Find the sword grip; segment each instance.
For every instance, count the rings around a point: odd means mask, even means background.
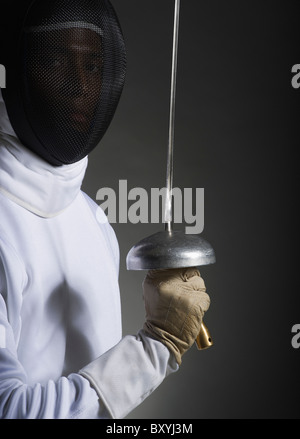
[[[209,331],[205,324],[202,322],[201,326],[200,331],[196,339],[196,343],[198,350],[203,350],[208,348],[212,346],[213,344],[213,342]]]

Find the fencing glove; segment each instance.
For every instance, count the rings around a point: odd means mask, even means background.
[[[206,291],[205,284],[198,270],[194,268],[188,268],[186,269],[154,270],[149,271],[143,283],[143,291],[146,313],[146,321],[143,329],[147,334],[160,341],[174,354],[177,362],[180,365],[182,361],[181,357],[194,343],[199,333],[204,313],[208,310],[210,303],[210,299]]]

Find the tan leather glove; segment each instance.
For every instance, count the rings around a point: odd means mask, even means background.
[[[194,343],[199,333],[204,313],[208,310],[210,303],[210,299],[206,291],[205,284],[198,270],[194,268],[187,268],[185,269],[153,270],[149,271],[143,283],[143,289],[146,312],[146,321],[143,328],[146,333],[159,340],[168,347],[169,350],[174,353],[177,363],[180,365],[182,361],[181,357]]]

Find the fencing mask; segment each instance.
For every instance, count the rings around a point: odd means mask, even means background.
[[[117,16],[109,0],[22,0],[21,13],[14,28],[9,30],[12,43],[6,49],[7,86],[3,91],[3,96],[12,127],[24,145],[53,165],[71,164],[80,160],[90,153],[100,141],[111,122],[118,104],[124,84],[126,67],[126,57],[124,41]]]

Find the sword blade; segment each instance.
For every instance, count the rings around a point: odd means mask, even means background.
[[[164,216],[165,228],[168,232],[172,231],[172,224],[173,220],[172,209],[173,205],[172,198],[173,180],[174,158],[174,148],[175,126],[175,118],[176,96],[177,75],[178,57],[179,22],[180,16],[180,0],[175,0],[174,20],[173,43],[172,66],[171,86],[170,107],[169,132],[168,149],[167,161],[166,194]]]

